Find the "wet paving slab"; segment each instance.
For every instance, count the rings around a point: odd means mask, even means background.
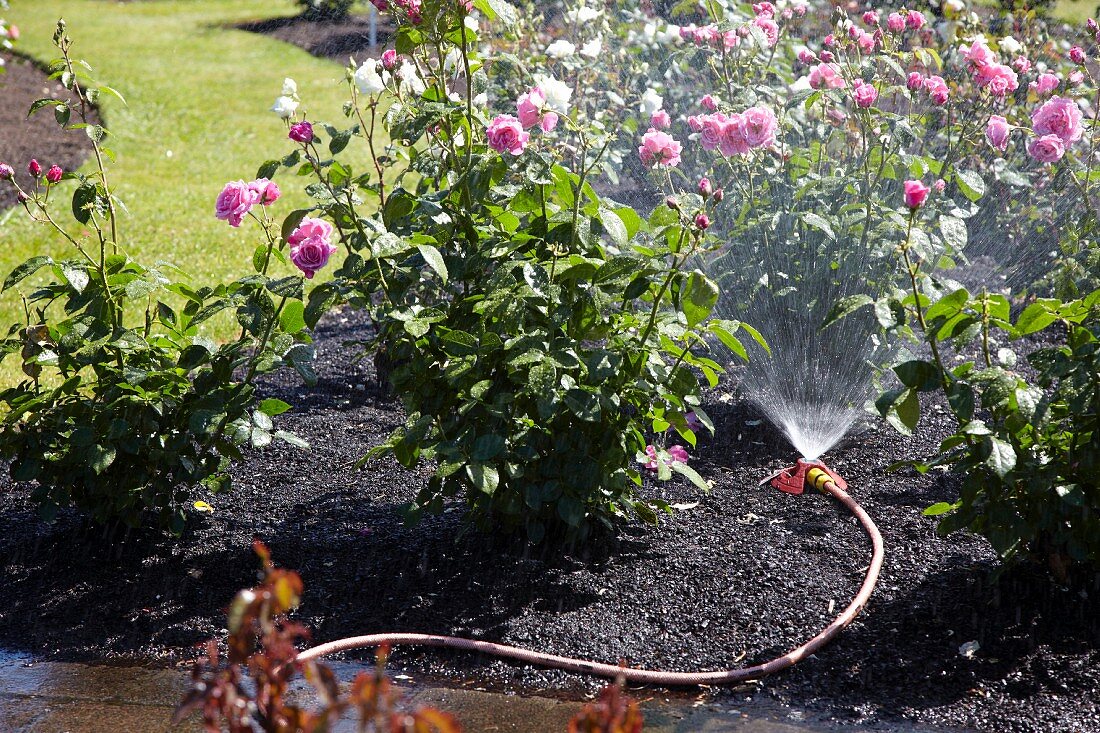
[[[202,729],[196,717],[174,726],[171,722],[173,711],[188,685],[188,674],[183,670],[46,661],[41,663],[25,656],[0,652],[0,729],[21,733],[110,733],[196,732]],[[467,733],[516,731],[533,733],[565,731],[570,718],[583,706],[584,702],[465,689],[421,685],[399,680],[404,702],[411,706],[433,706],[456,715]],[[779,711],[773,716],[757,711],[750,712],[724,704],[674,697],[664,697],[647,690],[631,693],[642,702],[646,732],[659,733],[806,733],[857,729],[782,719],[792,713]],[[338,662],[331,665],[340,679],[350,681],[364,666]],[[334,728],[334,733],[351,733],[357,728],[351,720]]]

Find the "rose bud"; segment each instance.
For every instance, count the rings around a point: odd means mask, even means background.
[[[706,230],[710,225],[710,221],[708,216],[703,213],[699,213],[695,218],[695,225],[701,230]]]
[[[1070,49],[1069,55],[1072,61],[1077,64],[1084,64],[1086,57],[1084,50],[1080,46],[1075,46]]]
[[[918,180],[907,180],[904,184],[904,197],[905,205],[912,210],[916,210],[924,204],[931,189]]]
[[[313,141],[314,135],[312,125],[306,121],[302,121],[292,125],[289,130],[288,136],[291,140],[305,144]]]
[[[665,202],[668,207],[676,211],[680,211],[680,207],[675,197],[670,195],[666,198]]]
[[[54,184],[58,183],[61,179],[63,175],[63,170],[59,165],[54,165],[46,172],[46,178],[49,183]]]
[[[709,197],[713,192],[713,188],[711,183],[707,177],[703,177],[699,180],[698,189],[700,194],[705,197]]]
[[[8,180],[14,178],[14,169],[9,165],[5,163],[0,163],[0,180]]]
[[[33,176],[37,178],[42,174],[42,167],[36,159],[32,159],[28,165],[28,172]]]
[[[714,202],[719,203],[724,199],[724,193],[723,189],[719,188],[714,191],[712,198],[713,198]]]

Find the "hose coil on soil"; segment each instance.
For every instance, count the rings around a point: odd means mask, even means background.
[[[529,663],[534,665],[611,678],[622,678],[628,682],[666,686],[685,686],[734,684],[762,678],[793,666],[824,646],[853,621],[866,604],[877,583],[885,553],[882,537],[871,516],[847,493],[829,479],[819,488],[839,501],[856,516],[871,539],[873,555],[860,589],[849,605],[824,629],[808,641],[781,656],[751,667],[705,672],[674,672],[630,668],[561,656],[494,643],[450,636],[410,633],[384,633],[345,638],[316,646],[300,653],[296,659],[303,662],[350,649],[376,647],[384,644],[441,647],[463,650]]]

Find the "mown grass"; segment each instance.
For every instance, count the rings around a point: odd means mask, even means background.
[[[123,3],[98,0],[13,0],[5,16],[21,28],[20,51],[44,63],[57,56],[50,40],[58,17],[65,17],[75,45],[73,55],[90,63],[99,82],[115,88],[126,97],[126,105],[108,97],[101,110],[111,134],[107,143],[118,155],[109,175],[130,212],[120,219],[120,240],[129,253],[144,264],[164,260],[184,269],[197,284],[222,281],[247,274],[259,233],[255,227],[232,228],[213,217],[214,199],[226,180],[252,179],[261,163],[292,151],[281,120],[268,110],[287,76],[296,79],[309,118],[327,120],[342,127],[342,104],[347,97],[341,66],[279,41],[226,27],[244,21],[296,14],[292,0],[151,0]],[[5,274],[25,259],[36,254],[69,255],[57,238],[16,211],[0,228],[0,273]],[[299,182],[283,173],[279,179],[285,197],[276,204],[276,214],[286,213],[306,203]],[[11,291],[0,297],[0,323],[5,325],[22,319],[18,295]],[[18,358],[10,357],[0,367],[0,385],[19,379]],[[229,319],[214,324],[215,337],[232,335]],[[19,167],[27,161],[10,161]]]

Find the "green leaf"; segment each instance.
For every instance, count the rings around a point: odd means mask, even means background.
[[[1052,313],[1049,304],[1042,302],[1036,302],[1029,305],[1020,315],[1016,323],[1016,329],[1021,336],[1037,332],[1042,330],[1056,321],[1056,316]]]
[[[310,447],[309,443],[293,433],[279,430],[274,433],[275,438],[300,449],[308,450]]]
[[[448,269],[440,252],[435,246],[423,244],[417,246],[426,263],[439,275],[445,285],[449,276]]]
[[[301,300],[304,296],[304,285],[305,281],[303,277],[295,275],[273,280],[268,282],[267,287],[273,294],[290,299]]]
[[[945,502],[938,502],[924,509],[922,513],[923,516],[939,516],[954,510],[958,508],[959,504],[953,504]]]
[[[575,388],[567,391],[564,400],[567,406],[579,419],[589,422],[600,422],[602,413],[598,396],[585,390]]]
[[[673,471],[682,475],[689,479],[695,486],[708,493],[712,487],[697,471],[689,466],[685,463],[678,461],[672,461],[669,466]]]
[[[459,330],[454,330],[447,333],[442,339],[444,348],[447,353],[451,355],[460,356],[472,354],[476,354],[478,349],[478,343],[476,338],[470,334]]]
[[[627,228],[622,219],[616,212],[606,208],[601,207],[598,212],[601,224],[613,243],[618,247],[623,247],[627,244],[629,237]]]
[[[681,308],[687,319],[689,329],[692,328],[708,318],[719,297],[718,286],[700,271],[696,270],[690,274],[684,284],[681,294]]]
[[[73,195],[72,204],[72,210],[74,218],[82,224],[86,224],[91,218],[93,208],[97,198],[97,189],[94,183],[84,183],[76,188]]]
[[[466,468],[467,475],[475,488],[484,493],[491,496],[496,490],[499,484],[499,474],[495,468],[482,464],[468,464]]]
[[[852,314],[860,309],[874,304],[874,299],[865,294],[857,294],[840,299],[831,309],[820,329],[826,328],[835,322]]]
[[[257,409],[264,414],[271,416],[276,416],[286,412],[291,409],[291,405],[283,401],[276,398],[268,398],[263,400],[258,404]]]
[[[712,321],[708,326],[709,331],[715,335],[723,345],[743,360],[747,362],[749,359],[747,352],[742,342],[733,335],[724,325],[729,322],[721,321]]]
[[[304,316],[304,304],[299,300],[293,300],[287,302],[280,314],[279,319],[280,325],[285,333],[296,334],[307,326]]]
[[[97,475],[102,474],[114,461],[116,457],[116,449],[112,446],[103,446],[97,445],[92,449],[91,456],[90,465]]]
[[[959,186],[960,191],[971,201],[977,201],[985,194],[986,188],[984,181],[978,172],[963,170],[958,170],[956,173],[956,180]]]
[[[893,390],[883,393],[876,401],[875,406],[881,416],[900,433],[904,435],[911,435],[919,419],[919,402],[916,391],[907,388],[900,390]]]
[[[967,243],[968,237],[966,224],[963,220],[947,215],[940,216],[939,224],[940,232],[948,246],[957,252],[963,251]]]
[[[61,268],[63,275],[72,288],[79,293],[83,292],[90,280],[87,270],[82,267],[77,267],[67,263],[62,263]]]
[[[990,437],[991,451],[985,462],[994,472],[997,476],[1003,479],[1007,473],[1015,467],[1017,459],[1016,453],[1012,445],[996,437]]]
[[[473,461],[486,461],[494,458],[501,453],[505,446],[505,438],[497,434],[486,434],[477,438],[475,442],[470,456]]]
[[[929,391],[939,388],[940,380],[937,368],[932,363],[920,360],[911,360],[898,365],[893,368],[899,379],[905,386],[918,391]]]
[[[35,273],[40,269],[45,266],[52,263],[52,258],[45,256],[36,256],[27,260],[13,270],[4,281],[3,287],[0,292],[5,291],[19,282]]]
[[[829,222],[823,217],[818,214],[811,212],[806,212],[801,215],[801,219],[808,225],[824,232],[829,239],[836,239],[836,236]]]
[[[269,179],[273,178],[279,169],[281,162],[278,160],[269,160],[262,164],[256,174],[256,179]]]

